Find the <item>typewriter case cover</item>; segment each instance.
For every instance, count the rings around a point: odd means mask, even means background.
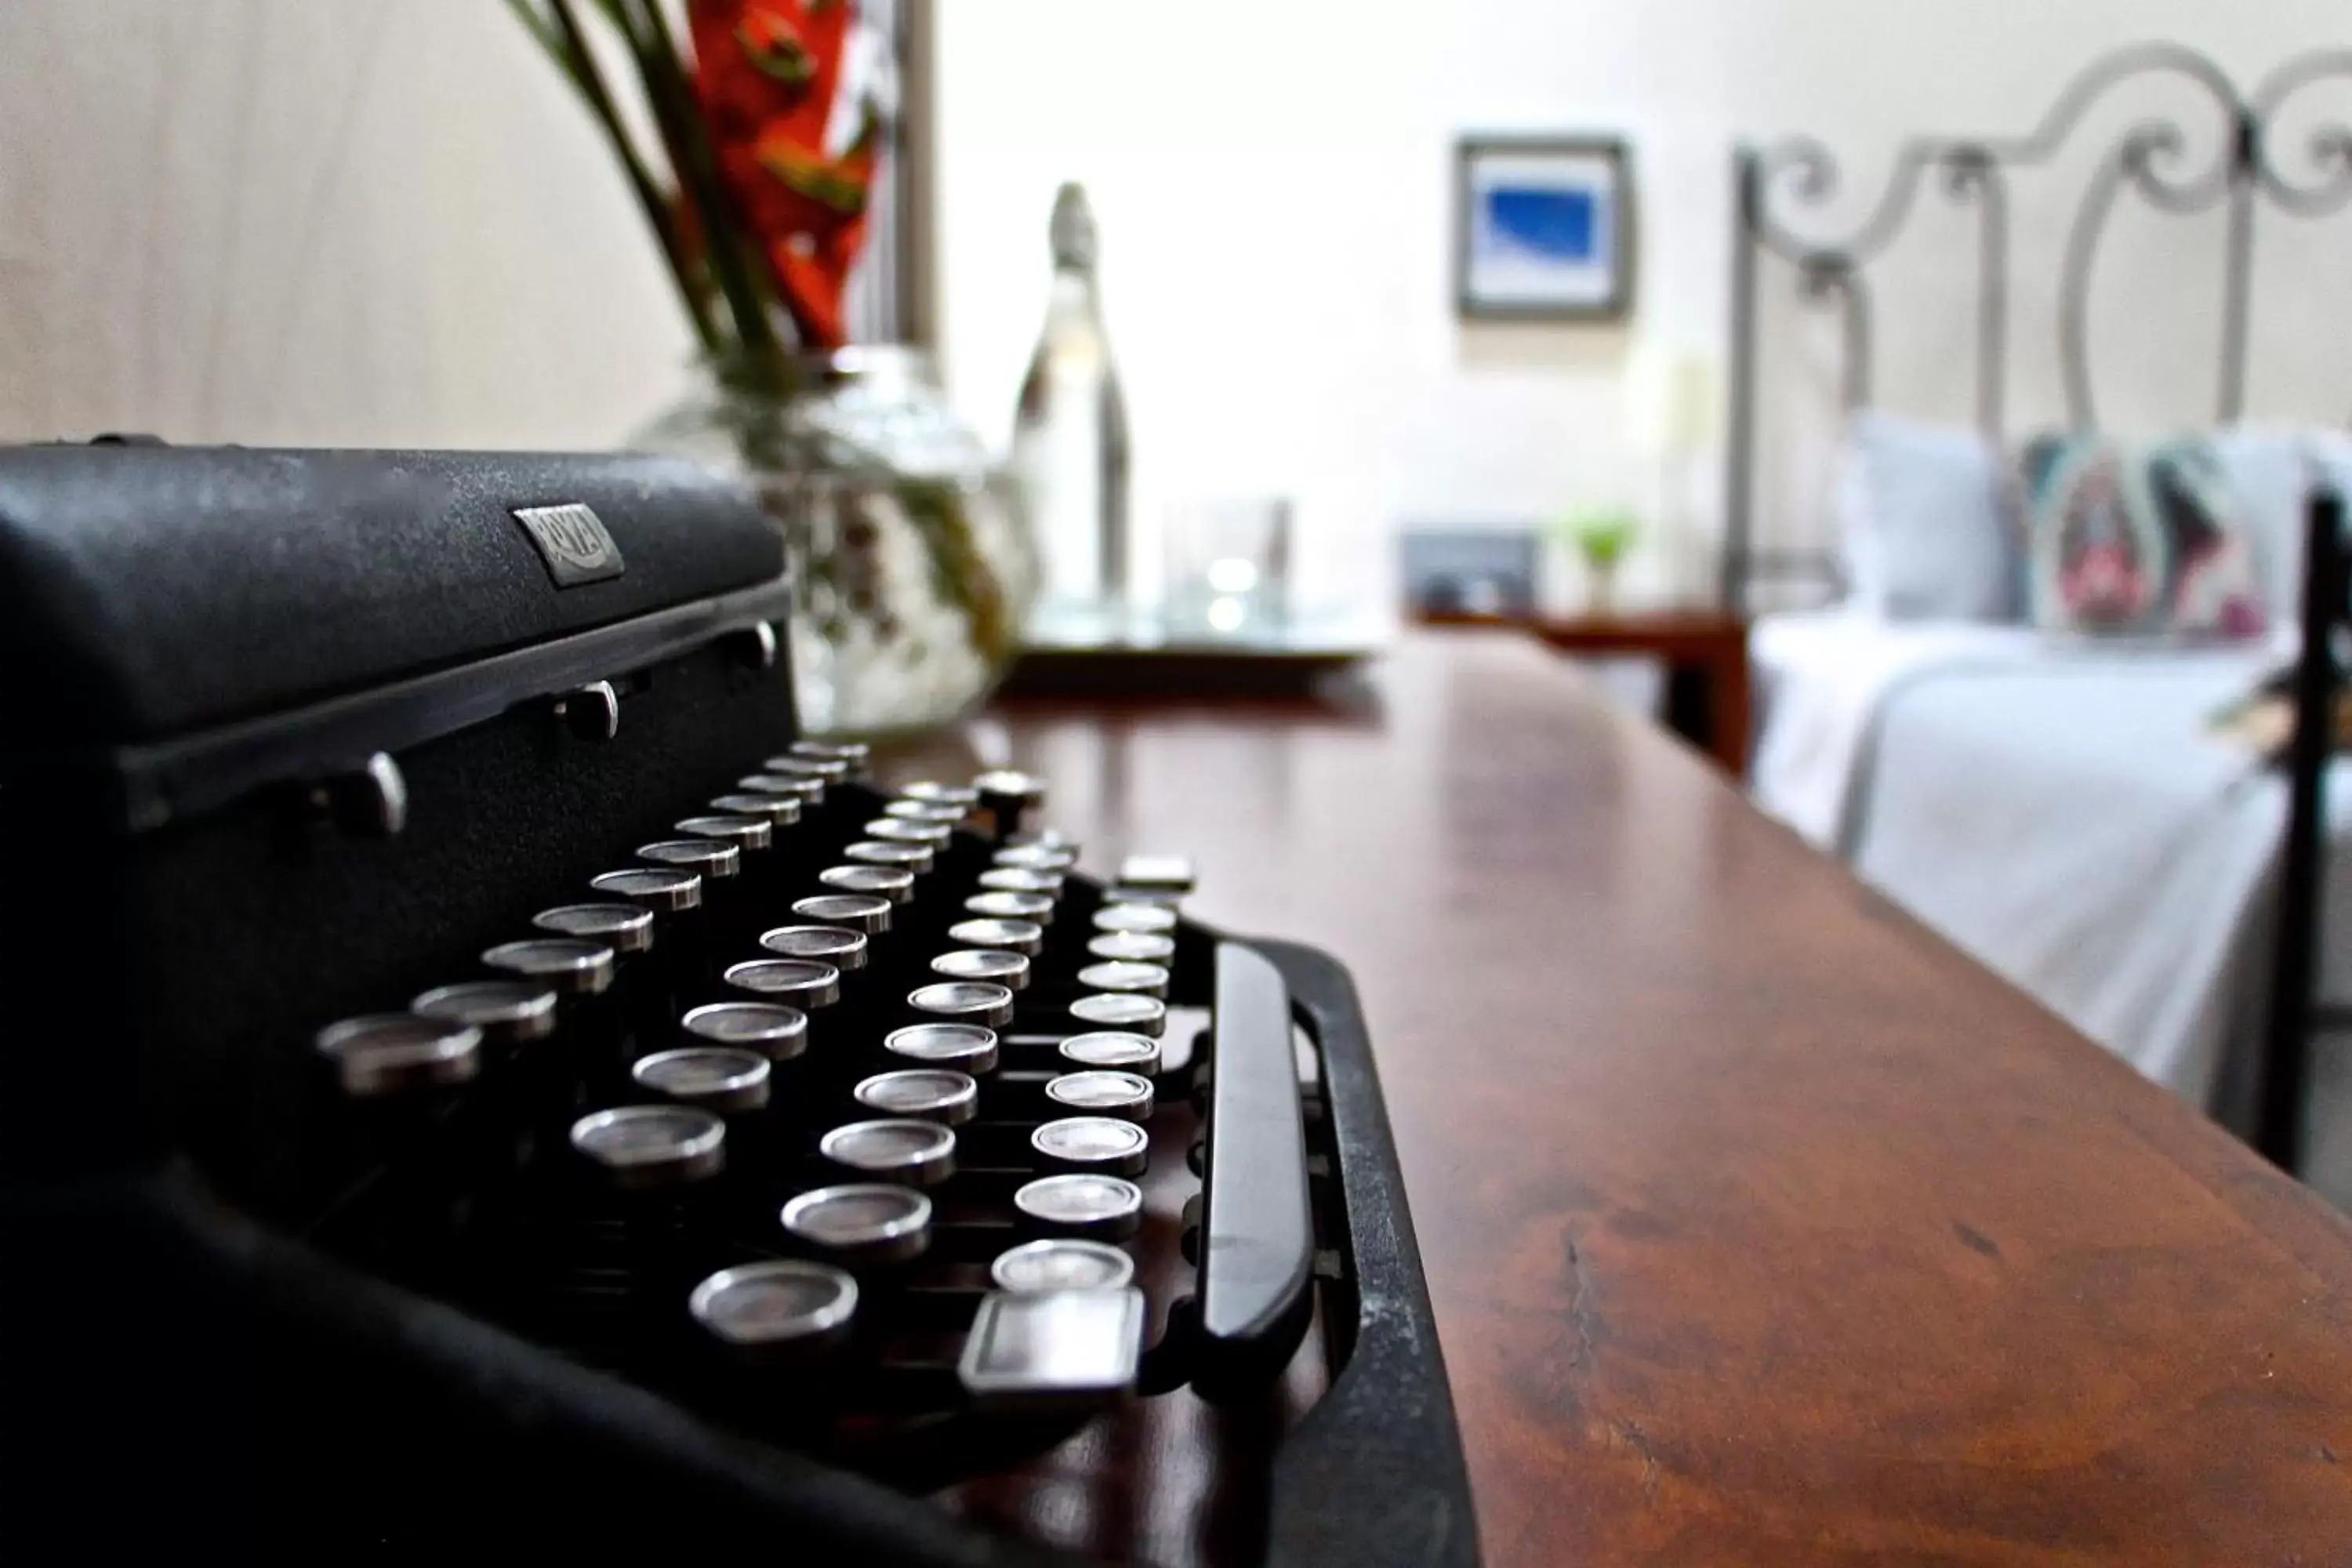
[[[760,1540],[795,1556],[968,1563],[1030,1561],[1034,1553],[878,1484],[706,1422],[692,1411],[350,1268],[301,1242],[341,1153],[319,1111],[310,1029],[449,978],[450,960],[512,931],[519,912],[558,903],[796,733],[782,636],[789,598],[781,542],[747,496],[690,464],[647,457],[185,449],[110,443],[0,449],[0,650],[18,674],[0,731],[0,821],[21,879],[0,927],[11,984],[15,1122],[0,1190],[16,1268],[0,1323],[0,1391],[22,1436],[12,1514],[83,1540],[241,1541],[283,1550],[399,1538],[415,1514],[486,1539],[583,1545]],[[1475,1555],[1461,1458],[1376,1084],[1343,972],[1307,950],[1268,944],[1327,1052],[1360,1318],[1349,1366],[1276,1462],[1271,1559],[1466,1563]]]

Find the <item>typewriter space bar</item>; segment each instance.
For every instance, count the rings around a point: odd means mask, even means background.
[[[1226,942],[1217,948],[1211,1079],[1198,1293],[1199,1361],[1192,1380],[1197,1390],[1211,1399],[1259,1387],[1285,1368],[1307,1322],[1314,1246],[1289,997],[1280,973],[1266,958],[1246,946]]]

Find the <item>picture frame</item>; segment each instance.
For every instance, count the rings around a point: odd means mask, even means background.
[[[1622,139],[1604,135],[1465,136],[1456,142],[1454,253],[1457,313],[1465,320],[1612,322],[1628,315],[1633,297],[1635,206],[1630,149]]]

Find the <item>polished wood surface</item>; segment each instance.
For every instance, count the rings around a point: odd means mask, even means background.
[[[1005,706],[974,739],[1047,773],[1058,791],[1052,815],[1104,869],[1125,851],[1173,847],[1200,862],[1203,919],[1323,944],[1350,965],[1363,994],[1433,1297],[1490,1563],[2340,1563],[2352,1552],[2352,1227],[2221,1132],[1912,923],[1756,812],[1688,752],[1591,696],[1573,669],[1521,635],[1460,632],[1411,636],[1352,702]]]

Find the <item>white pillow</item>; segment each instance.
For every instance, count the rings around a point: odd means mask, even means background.
[[[1889,620],[2011,622],[2021,616],[2022,554],[2009,515],[2006,472],[1998,451],[1975,432],[1865,411],[1852,418],[1844,438],[1835,494],[1835,524],[1855,607]]]
[[[2352,501],[2352,440],[2332,430],[2297,426],[2242,425],[2219,432],[2211,440],[2213,453],[2243,515],[2271,626],[2291,641],[2301,620],[2304,549],[2309,492],[2323,477],[2331,479],[2338,492]]]

